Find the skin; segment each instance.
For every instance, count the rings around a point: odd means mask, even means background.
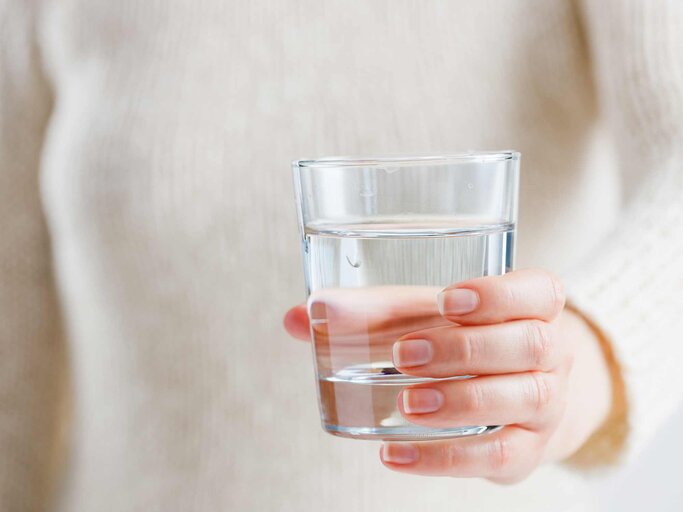
[[[478,278],[446,287],[439,296],[439,310],[443,318],[443,325],[416,330],[399,338],[393,345],[394,364],[403,373],[424,377],[447,377],[472,374],[477,378],[417,385],[405,390],[398,396],[398,407],[406,419],[415,424],[436,427],[477,424],[506,425],[504,429],[490,435],[428,442],[385,442],[380,449],[380,459],[386,467],[399,472],[430,476],[481,477],[500,483],[515,483],[525,478],[541,464],[564,459],[576,452],[605,421],[611,409],[612,388],[608,368],[597,336],[581,318],[566,307],[562,285],[557,277],[543,270],[528,268],[503,275]],[[309,320],[304,304],[289,309],[284,319],[285,328],[294,337],[309,341]]]

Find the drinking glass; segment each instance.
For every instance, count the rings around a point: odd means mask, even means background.
[[[504,274],[513,268],[520,153],[513,151],[497,151],[427,156],[368,158],[328,158],[294,161],[293,166],[312,341],[322,425],[331,434],[353,438],[399,440],[424,440],[482,434],[498,427],[489,425],[454,425],[447,428],[431,428],[408,423],[397,407],[397,395],[405,388],[440,379],[419,378],[401,373],[392,364],[392,344],[411,331],[451,324],[438,313],[437,295],[444,287],[475,277]],[[473,378],[464,374],[451,379]]]

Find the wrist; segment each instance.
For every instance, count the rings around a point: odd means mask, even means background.
[[[628,404],[625,384],[621,367],[615,354],[613,345],[607,335],[588,317],[579,310],[571,306],[567,308],[577,317],[593,332],[594,338],[601,350],[603,361],[607,368],[611,387],[610,406],[607,416],[592,434],[589,439],[582,443],[574,454],[566,461],[577,468],[587,468],[616,463],[623,452],[628,434]]]
[[[558,320],[558,327],[564,343],[572,344],[573,364],[567,377],[567,404],[562,419],[548,446],[547,458],[551,460],[562,460],[579,451],[592,435],[605,425],[613,410],[614,385],[608,357],[605,350],[607,342],[601,338],[600,333],[578,313],[570,308],[565,308]]]

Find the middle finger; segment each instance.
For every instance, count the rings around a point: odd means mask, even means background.
[[[471,425],[500,425],[519,424],[534,430],[543,427],[556,419],[563,402],[561,384],[562,380],[556,373],[529,372],[516,374],[479,377],[469,379],[437,381],[407,387],[398,395],[397,405],[401,413],[409,422],[423,426],[442,428]]]

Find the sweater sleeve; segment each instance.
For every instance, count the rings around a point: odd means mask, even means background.
[[[612,423],[586,445],[582,451],[605,452],[615,445],[614,436],[626,431],[619,455],[628,459],[641,450],[677,407],[683,397],[683,219],[683,2],[676,0],[582,0],[580,4],[603,117],[613,136],[621,174],[623,204],[616,228],[566,280],[569,300],[610,342],[614,362],[620,369],[626,405],[622,426],[612,417]]]
[[[64,352],[60,343],[58,314],[50,268],[47,231],[41,210],[39,191],[39,164],[43,135],[51,109],[51,100],[47,85],[41,74],[38,54],[33,35],[34,2],[30,0],[0,0],[0,511],[29,511],[44,510],[50,493],[57,455],[58,412],[63,394]]]

